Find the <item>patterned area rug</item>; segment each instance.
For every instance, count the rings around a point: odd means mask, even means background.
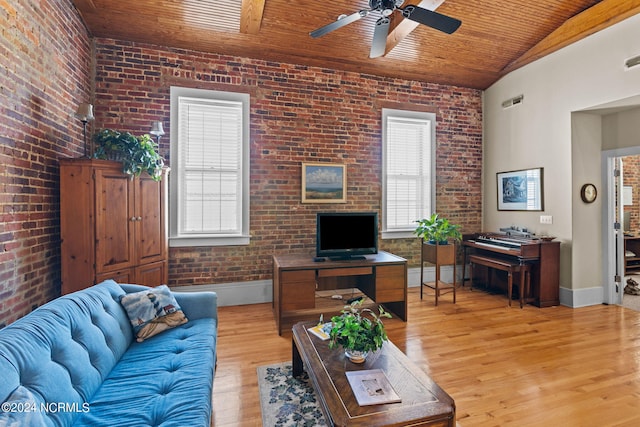
[[[263,426],[267,427],[278,426],[287,427],[291,426],[302,427],[323,427],[327,425],[317,402],[315,394],[305,372],[300,378],[293,378],[291,361],[277,364],[257,367]]]
[[[317,402],[315,394],[305,371],[300,378],[293,378],[291,362],[284,362],[278,364],[261,366],[257,368],[263,427],[327,427],[326,422]],[[461,427],[460,423],[456,422],[456,427]]]

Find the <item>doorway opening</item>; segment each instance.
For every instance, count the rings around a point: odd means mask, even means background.
[[[623,274],[623,279],[621,283],[621,305],[640,312],[640,205],[638,201],[640,194],[640,155],[629,155],[619,158],[621,173],[621,179],[619,183],[622,191],[616,193],[622,197],[616,198],[616,202],[620,223],[620,228],[623,238],[622,250],[620,254]]]
[[[603,232],[606,236],[608,252],[608,262],[606,283],[608,287],[605,297],[607,303],[622,305],[640,312],[640,147],[630,147],[628,148],[608,151],[604,153],[603,160],[606,164],[605,171],[607,190],[606,214],[603,218]]]

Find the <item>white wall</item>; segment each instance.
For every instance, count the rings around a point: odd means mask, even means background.
[[[602,191],[602,177],[599,154],[602,149],[602,111],[588,111],[640,94],[640,66],[627,71],[624,66],[625,59],[640,55],[640,15],[630,18],[511,73],[486,90],[484,100],[485,133],[484,138],[484,196],[483,205],[484,231],[494,231],[506,226],[515,225],[525,226],[537,233],[555,235],[561,242],[561,303],[576,306],[601,303],[603,259],[602,242],[597,238],[602,228],[601,198],[594,204],[586,205],[579,198],[580,187],[586,182],[593,182]],[[496,183],[495,174],[500,171],[544,167],[544,212],[498,212],[496,205]],[[522,104],[506,109],[502,109],[501,102],[520,94],[525,95]],[[539,225],[539,214],[553,215],[553,225]]]
[[[603,150],[608,150],[640,146],[640,108],[622,111],[614,114],[608,114],[603,117]]]

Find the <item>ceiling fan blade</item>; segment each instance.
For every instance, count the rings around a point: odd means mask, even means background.
[[[410,5],[400,9],[402,11],[402,15],[406,18],[428,26],[446,33],[451,34],[456,31],[461,24],[460,20],[426,9],[414,5]]]
[[[379,18],[376,22],[372,44],[369,57],[374,58],[382,56],[385,54],[387,38],[389,30],[390,20],[387,16]]]
[[[358,20],[368,15],[370,11],[365,9],[366,10],[361,10],[350,15],[339,18],[335,21],[329,24],[310,32],[310,37],[317,38],[322,36]]]

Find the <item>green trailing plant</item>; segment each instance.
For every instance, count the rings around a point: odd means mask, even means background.
[[[159,181],[162,176],[162,169],[164,165],[164,159],[158,152],[158,144],[147,134],[136,136],[128,132],[120,132],[109,129],[104,129],[96,132],[93,139],[95,144],[94,158],[98,159],[113,160],[118,160],[122,162],[123,168],[123,172],[132,176],[138,176],[143,172],[147,172],[154,180]]]
[[[379,306],[379,314],[367,308],[361,309],[362,299],[345,306],[340,315],[332,317],[332,327],[330,333],[330,338],[329,347],[333,349],[340,345],[346,350],[352,350],[364,352],[374,351],[380,348],[388,338],[381,318],[391,318],[390,314],[384,310],[382,306]]]
[[[462,240],[462,235],[460,231],[460,226],[452,224],[448,219],[439,217],[438,213],[433,213],[430,218],[426,218],[416,221],[418,224],[414,232],[419,237],[430,243],[446,243],[450,239],[457,241]]]

